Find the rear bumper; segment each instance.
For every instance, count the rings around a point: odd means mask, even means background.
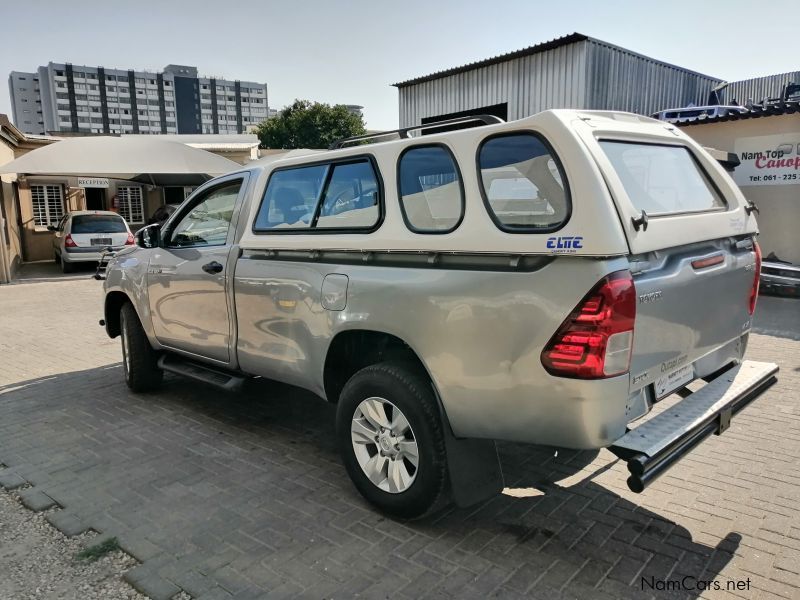
[[[65,247],[61,257],[62,260],[66,260],[66,262],[94,262],[99,261],[103,254],[108,248],[112,248],[112,251],[117,251],[125,247],[123,246],[117,246],[111,247],[107,246],[103,247]]]
[[[608,449],[626,461],[630,475],[626,483],[632,491],[639,493],[711,434],[722,434],[729,426],[731,417],[749,404],[775,383],[778,368],[776,364],[751,361],[744,362],[724,372],[695,393],[691,394],[675,405],[645,422],[619,439]]]

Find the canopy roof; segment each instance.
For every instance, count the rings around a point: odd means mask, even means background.
[[[0,174],[11,173],[30,175],[54,175],[100,177],[136,181],[158,185],[183,185],[201,182],[211,177],[242,168],[238,163],[203,150],[190,147],[182,143],[152,138],[127,138],[101,136],[66,139],[32,151],[17,159],[0,166]]]

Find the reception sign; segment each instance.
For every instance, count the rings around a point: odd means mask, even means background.
[[[78,186],[81,188],[109,188],[109,179],[105,178],[83,177],[78,177]]]

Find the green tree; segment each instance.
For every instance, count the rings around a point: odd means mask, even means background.
[[[301,148],[324,149],[336,140],[366,133],[365,125],[362,116],[352,113],[343,105],[332,105],[297,99],[278,116],[264,121],[257,126],[256,132],[260,140],[261,147],[272,149],[288,149]]]

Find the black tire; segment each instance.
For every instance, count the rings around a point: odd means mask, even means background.
[[[385,362],[366,367],[356,373],[346,384],[339,399],[337,410],[337,439],[345,466],[355,486],[365,499],[386,513],[399,518],[419,518],[438,510],[447,503],[449,490],[445,442],[439,408],[429,379],[410,365],[397,362]],[[413,481],[405,491],[392,493],[381,489],[369,479],[359,463],[351,437],[351,426],[356,410],[363,401],[372,397],[378,397],[389,401],[402,412],[411,428],[418,450],[418,464]]]
[[[65,274],[73,272],[74,268],[74,265],[64,260],[59,256],[58,260],[60,263],[62,273],[66,273]]]
[[[120,334],[122,339],[123,367],[126,384],[133,392],[145,392],[157,389],[163,380],[163,372],[157,365],[158,356],[156,351],[152,348],[135,310],[130,302],[125,302],[120,311]]]

